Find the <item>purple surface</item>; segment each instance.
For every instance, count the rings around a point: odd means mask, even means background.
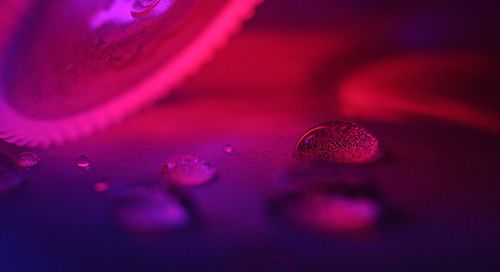
[[[468,49],[497,57],[498,38],[490,28],[494,19],[488,12],[496,5],[487,3],[452,2],[432,3],[421,0],[399,5],[396,1],[312,2],[271,0],[260,8],[256,17],[241,36],[211,64],[172,97],[122,124],[89,138],[58,147],[37,151],[43,161],[34,168],[23,172],[27,182],[26,186],[0,198],[0,271],[357,271],[499,271],[500,267],[497,256],[500,248],[500,170],[500,137],[498,133],[433,118],[413,116],[405,122],[361,119],[355,120],[376,134],[387,155],[380,163],[361,167],[333,167],[339,171],[368,176],[375,181],[384,199],[405,216],[398,224],[385,226],[371,235],[350,237],[321,235],[304,232],[272,215],[269,209],[273,180],[280,173],[298,166],[292,156],[293,148],[303,132],[319,122],[344,118],[332,102],[332,89],[352,70],[388,55],[444,50]],[[194,208],[199,222],[184,231],[151,238],[141,238],[119,230],[113,223],[111,213],[113,191],[126,183],[150,182],[158,178],[162,163],[171,156],[181,153],[197,155],[218,168],[219,178],[207,186],[186,189],[184,194]],[[259,41],[277,48],[290,46],[284,36],[305,32],[319,30],[324,44],[337,35],[345,40],[355,36],[356,51],[338,61],[319,45],[302,41],[288,57],[274,56],[259,46]],[[239,77],[238,72],[255,69],[260,65],[272,67],[301,66],[297,70],[305,79],[295,80],[293,67],[269,80],[263,72]],[[75,167],[74,159],[84,153],[92,160],[92,170],[82,172]],[[111,182],[112,191],[103,193],[93,192],[93,184],[103,181]],[[229,156],[221,150],[225,143],[231,143],[236,151]],[[365,23],[374,31],[364,39],[360,30]],[[232,62],[227,59],[245,55],[256,56],[253,62],[243,58]],[[15,153],[18,149],[2,143],[1,150]],[[293,60],[282,66],[274,65],[280,58]],[[498,99],[498,94],[474,100],[483,101]],[[231,73],[226,67],[235,63],[239,64]]]

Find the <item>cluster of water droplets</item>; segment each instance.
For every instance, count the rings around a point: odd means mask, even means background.
[[[343,121],[334,121],[320,124],[307,131],[297,143],[294,154],[300,162],[313,162],[313,164],[303,164],[277,177],[272,185],[273,191],[271,206],[273,213],[283,219],[307,230],[330,233],[350,232],[371,229],[379,224],[386,211],[380,197],[374,188],[373,183],[367,182],[367,178],[351,173],[353,168],[343,169],[346,164],[354,166],[371,163],[380,158],[382,154],[377,138],[365,128],[355,123]],[[188,187],[208,184],[216,178],[218,170],[204,160],[192,155],[177,155],[168,159],[162,166],[162,178],[153,186],[137,186],[120,192],[116,198],[114,209],[116,221],[120,227],[128,231],[140,233],[150,233],[167,232],[184,228],[192,222],[192,214],[178,195],[173,193],[172,188],[178,191]],[[24,183],[22,177],[15,172],[0,167],[0,194],[14,190]],[[21,152],[14,163],[18,168],[26,169],[39,165],[40,159],[35,152]],[[76,167],[81,170],[89,170],[92,166],[90,159],[85,155],[80,155],[75,160]],[[94,192],[107,192],[112,188],[108,182],[98,182],[93,185]],[[221,151],[228,156],[235,152],[232,144],[224,144]],[[143,4],[153,4],[158,1],[139,1]]]
[[[190,155],[178,155],[167,160],[163,166],[163,180],[156,182],[154,186],[143,184],[122,190],[118,193],[115,192],[114,218],[120,228],[135,233],[147,233],[147,234],[168,232],[181,229],[188,226],[193,220],[192,212],[187,208],[186,201],[181,199],[178,194],[166,189],[172,185],[176,187],[185,187],[202,185],[215,179],[216,169],[200,158]],[[15,190],[24,184],[24,179],[17,169],[29,169],[39,164],[40,158],[35,152],[27,151],[19,154],[9,167],[0,159],[0,194],[4,194]],[[75,167],[81,171],[88,171],[92,166],[91,161],[87,155],[78,155],[74,161]],[[112,187],[110,183],[102,181],[94,184],[93,191],[100,193],[111,191]]]

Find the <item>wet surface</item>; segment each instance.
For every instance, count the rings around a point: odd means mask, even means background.
[[[472,29],[492,20],[489,15],[478,21],[469,19],[480,12],[479,7],[454,3],[449,6],[422,1],[405,4],[370,4],[371,9],[363,8],[366,1],[333,4],[325,0],[305,7],[301,1],[269,1],[241,35],[211,63],[170,97],[125,123],[86,139],[36,152],[44,163],[23,173],[26,185],[0,197],[0,258],[3,271],[234,271],[429,271],[498,270],[497,254],[500,247],[498,210],[500,190],[498,164],[500,160],[500,134],[490,126],[477,126],[475,122],[456,122],[462,115],[445,116],[421,111],[400,112],[398,107],[391,108],[391,114],[364,114],[348,117],[343,110],[340,88],[347,78],[357,77],[357,71],[399,56],[419,54],[441,56],[451,50],[467,50],[495,58],[495,36],[486,31],[481,35],[474,33],[450,36],[454,29]],[[188,200],[199,222],[182,231],[164,233],[153,238],[134,235],[118,227],[113,216],[114,192],[125,186],[159,180],[163,164],[169,158],[179,154],[189,154],[204,159],[216,168],[219,174],[217,181],[206,186],[185,188],[181,192]],[[368,192],[376,192],[402,215],[402,220],[377,228],[366,235],[343,235],[303,230],[284,220],[277,219],[269,209],[269,203],[278,195],[307,190],[309,180],[314,180],[320,188],[342,179],[354,187],[369,181]],[[306,168],[292,157],[296,142],[308,128],[325,121],[349,118],[375,134],[386,155],[378,162],[364,166],[328,166],[322,170]],[[431,85],[439,81],[439,88],[420,87],[415,93],[390,92],[403,101],[429,89],[428,97],[438,97],[477,109],[487,100],[498,101],[498,92],[478,92],[473,88],[465,88],[457,99],[439,91],[457,85],[422,73],[420,80]],[[457,25],[439,25],[446,33],[441,36],[424,36],[421,25],[445,8]],[[75,158],[84,153],[92,160],[92,170],[81,173],[75,165]],[[392,77],[382,77],[391,79],[391,85],[376,84],[372,98],[385,93],[381,86],[389,86],[392,92],[399,83]],[[104,180],[110,185],[108,193],[96,193],[95,184]],[[5,156],[20,153],[2,142],[0,150]],[[480,77],[478,82],[493,89],[498,88],[497,82]],[[397,67],[392,75],[405,75],[401,69],[414,66],[411,61]],[[222,149],[229,142],[235,151],[228,155]],[[493,118],[498,112],[489,107],[483,113]],[[284,7],[289,8],[279,21],[274,17]],[[291,176],[300,177],[292,183],[284,182]],[[370,25],[374,30],[366,33],[364,25]],[[417,32],[409,37],[407,28]],[[387,10],[391,13],[380,20]]]

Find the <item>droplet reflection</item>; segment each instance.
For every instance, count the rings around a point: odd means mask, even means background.
[[[99,182],[94,185],[94,190],[97,192],[105,192],[109,190],[110,188],[110,184],[106,182]]]
[[[234,148],[233,147],[231,144],[225,144],[223,147],[223,152],[227,154],[232,154],[234,152]]]
[[[24,179],[20,176],[14,172],[12,172],[5,170],[0,169],[0,195],[8,193],[20,187],[24,184]]]
[[[275,175],[275,181],[270,192],[271,202],[271,212],[279,219],[292,224],[307,231],[333,234],[340,233],[356,233],[370,231],[379,226],[382,222],[386,223],[388,219],[393,219],[386,203],[381,195],[375,182],[366,174],[352,172],[353,168],[349,166],[329,166],[323,165],[317,166],[313,165],[295,168]],[[390,214],[391,218],[386,217]]]
[[[174,231],[184,228],[192,221],[191,214],[178,197],[157,188],[140,187],[132,189],[121,196],[117,199],[115,210],[115,217],[119,226],[125,230],[136,233],[150,233],[148,234]]]
[[[368,229],[374,226],[380,213],[380,209],[376,202],[367,198],[353,198],[342,196],[334,196],[322,194],[317,194],[304,199],[294,204],[289,212],[291,217],[298,223],[312,229],[316,229],[320,231],[333,232],[341,232]]]

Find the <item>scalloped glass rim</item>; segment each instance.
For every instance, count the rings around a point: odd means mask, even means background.
[[[211,58],[216,50],[222,47],[227,43],[230,36],[237,33],[241,29],[242,23],[253,15],[255,7],[264,0],[231,0],[204,31],[169,62],[160,69],[133,88],[111,100],[98,106],[91,110],[56,120],[40,120],[27,117],[16,111],[6,100],[4,93],[0,88],[0,138],[10,143],[23,146],[34,147],[47,147],[54,144],[62,144],[69,140],[74,140],[91,134],[98,130],[104,129],[115,123],[119,122],[144,107],[163,97],[167,96],[173,88],[181,84],[186,77],[195,73],[200,66]]]

